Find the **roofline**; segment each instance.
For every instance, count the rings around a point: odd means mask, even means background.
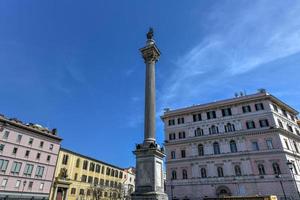
[[[264,92],[260,92],[258,93],[252,94],[239,97],[222,100],[221,100],[214,102],[206,103],[177,109],[164,112],[164,113],[161,117],[162,120],[168,117],[176,116],[182,114],[193,112],[197,109],[208,110],[214,108],[212,107],[221,106],[227,107],[226,106],[234,104],[238,102],[243,102],[252,101],[258,99],[263,99],[261,98],[269,99],[283,106],[289,111],[296,115],[299,115],[298,111],[293,108],[282,101],[276,97],[268,93]]]
[[[117,166],[110,164],[100,160],[98,160],[94,158],[84,155],[68,149],[62,147],[61,146],[60,151],[64,151],[78,156],[83,157],[87,159],[92,160],[96,162],[98,162],[111,167],[116,168],[120,170],[124,171],[124,168],[121,168]]]
[[[0,115],[0,122],[3,122],[3,125],[9,124],[18,128],[24,129],[28,131],[40,134],[44,136],[49,137],[53,139],[55,139],[59,141],[63,141],[61,140],[63,139],[56,135],[53,135],[51,131],[46,129],[43,129],[44,131],[38,129],[30,126],[30,125],[23,124],[21,121],[19,123],[18,121],[13,119],[9,119],[7,118],[2,115]]]

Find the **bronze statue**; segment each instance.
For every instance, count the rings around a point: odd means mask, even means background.
[[[154,31],[153,33],[153,29],[154,28],[150,27],[148,32],[147,35],[147,39],[149,40],[153,39]]]

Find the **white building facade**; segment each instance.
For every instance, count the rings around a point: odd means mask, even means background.
[[[162,117],[165,127],[165,137],[167,180],[167,192],[170,199],[202,199],[206,197],[215,197],[231,195],[236,196],[271,195],[276,195],[280,198],[295,199],[300,199],[299,193],[300,183],[300,129],[297,123],[297,111],[280,100],[264,91],[258,93],[210,103],[174,110],[167,110]]]

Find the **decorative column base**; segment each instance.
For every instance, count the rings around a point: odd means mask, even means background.
[[[132,200],[168,200],[168,197],[166,193],[151,192],[147,192],[145,193],[133,193],[131,197],[132,197]]]

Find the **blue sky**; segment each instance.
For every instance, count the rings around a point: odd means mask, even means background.
[[[0,112],[9,117],[16,117],[25,122],[34,122],[50,128],[57,128],[60,136],[64,139],[62,143],[63,147],[124,167],[135,164],[135,159],[132,153],[135,145],[143,140],[144,85],[145,67],[138,49],[144,46],[146,33],[149,26],[153,26],[155,31],[155,39],[162,54],[157,66],[157,134],[159,143],[163,142],[163,125],[159,118],[164,108],[178,108],[232,97],[236,91],[245,91],[249,94],[254,92],[259,88],[264,88],[296,109],[300,111],[300,2],[291,0],[229,1],[192,0],[188,1],[142,1],[138,0],[122,1],[111,0],[79,1],[74,0],[42,1],[37,0],[21,1],[8,0],[0,2],[0,53],[1,85]]]

